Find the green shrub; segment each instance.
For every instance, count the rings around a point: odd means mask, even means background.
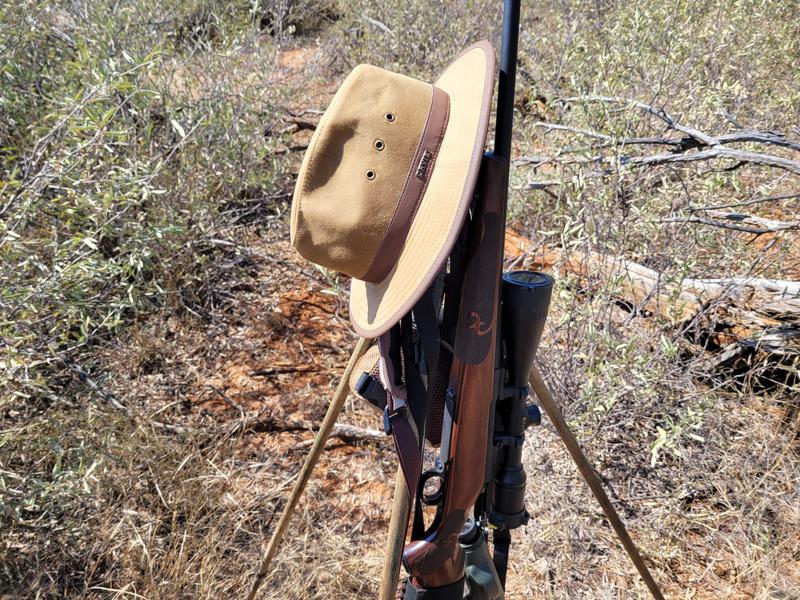
[[[122,323],[165,304],[198,312],[208,301],[208,271],[215,263],[212,257],[231,246],[222,236],[232,208],[253,195],[272,188],[285,167],[282,159],[273,159],[263,133],[281,95],[269,82],[277,54],[271,37],[261,34],[248,11],[224,3],[148,2],[95,2],[86,4],[29,2],[4,7],[1,35],[3,84],[0,90],[0,330],[4,340],[0,387],[6,400],[56,395],[55,375],[75,352],[114,332]]]

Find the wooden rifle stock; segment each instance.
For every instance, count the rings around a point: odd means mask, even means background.
[[[410,542],[405,548],[403,560],[415,584],[423,588],[435,588],[451,584],[464,577],[465,554],[459,543],[459,536],[468,512],[474,504],[483,486],[488,438],[488,425],[492,408],[500,284],[502,269],[503,210],[505,201],[508,161],[487,153],[483,158],[477,188],[477,198],[471,219],[466,252],[467,260],[450,372],[448,394],[454,404],[448,456],[441,456],[444,466],[442,479],[443,499],[433,523],[423,539]]]

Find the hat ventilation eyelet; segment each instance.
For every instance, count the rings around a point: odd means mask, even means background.
[[[380,151],[384,150],[385,146],[385,142],[381,139],[376,139],[374,143],[374,146],[376,150]]]
[[[368,180],[374,180],[376,176],[376,174],[374,170],[370,169],[368,169],[365,174],[365,175]]]
[[[385,120],[391,123],[395,121],[396,117],[394,113],[388,112],[384,115]]]

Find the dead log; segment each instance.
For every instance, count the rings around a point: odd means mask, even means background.
[[[598,155],[587,157],[549,156],[525,156],[514,160],[515,165],[528,165],[539,167],[550,164],[573,165],[577,164],[592,165],[606,165],[610,167],[630,167],[651,166],[667,164],[682,164],[721,159],[733,160],[740,164],[754,164],[776,168],[800,175],[800,162],[770,154],[740,150],[719,146],[715,146],[708,149],[689,153],[664,153],[645,156],[610,156]]]

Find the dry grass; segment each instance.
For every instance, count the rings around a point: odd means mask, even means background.
[[[4,538],[3,570],[14,590],[35,589],[39,597],[83,597],[208,598],[241,594],[299,466],[310,431],[279,431],[289,422],[318,422],[352,340],[343,317],[343,297],[331,294],[327,278],[298,274],[302,266],[281,240],[245,249],[253,262],[249,275],[232,283],[235,290],[208,322],[195,319],[152,319],[104,352],[103,371],[114,374],[101,386],[136,408],[134,421],[94,397],[80,395],[55,418],[42,416],[27,422],[35,436],[7,429],[4,450],[20,461],[3,464],[8,488],[21,498],[41,497],[48,502],[16,507],[19,520],[12,537]],[[699,439],[680,445],[681,457],[668,453],[651,467],[651,422],[660,422],[665,405],[675,407],[692,389],[675,390],[671,399],[657,381],[641,383],[642,395],[624,395],[606,414],[587,413],[579,398],[571,399],[564,381],[549,368],[553,386],[634,535],[670,597],[796,598],[800,523],[796,448],[769,400],[719,393],[707,402]],[[394,469],[391,445],[332,443],[322,460],[264,592],[265,598],[326,598],[335,593],[371,597],[376,592]],[[516,538],[509,591],[513,598],[644,597],[645,591],[549,424],[532,432],[525,457],[530,477],[528,504],[535,518]],[[320,371],[255,378],[251,372],[273,364],[317,365]],[[347,406],[344,422],[375,427],[375,415],[355,402]],[[552,332],[540,358],[546,366],[559,361]],[[186,428],[170,434],[152,426],[153,421]],[[299,292],[285,293],[286,278],[299,278]],[[240,427],[242,407],[249,423]],[[38,472],[22,471],[34,463]]]
[[[214,131],[228,131],[210,156],[185,152],[170,192],[205,202],[222,189],[219,208],[189,222],[221,247],[200,252],[201,276],[175,277],[166,299],[127,315],[114,332],[95,337],[78,355],[90,381],[62,368],[25,381],[25,390],[48,390],[34,399],[9,392],[0,407],[0,595],[10,598],[214,598],[243,596],[312,435],[355,338],[347,325],[347,282],[300,261],[289,248],[286,227],[287,196],[308,132],[279,135],[281,111],[323,108],[347,68],[362,59],[425,77],[435,72],[466,42],[498,29],[497,5],[484,2],[448,3],[446,20],[430,19],[430,6],[411,1],[316,9],[314,31],[290,37],[305,4],[296,5],[275,38],[250,31],[231,48],[220,36],[255,22],[245,13],[180,5],[192,51],[165,58],[154,78],[189,107],[231,106],[236,119],[221,110],[204,140],[214,142]],[[614,284],[562,274],[539,358],[554,392],[669,598],[800,598],[800,461],[796,425],[786,424],[783,410],[797,402],[797,381],[788,376],[777,385],[734,385],[722,374],[701,371],[690,333],[619,302]],[[785,2],[656,5],[642,1],[589,3],[569,0],[526,8],[521,64],[517,155],[551,154],[585,143],[564,133],[546,133],[535,124],[542,120],[629,136],[661,133],[659,123],[640,114],[556,99],[588,93],[619,95],[663,105],[691,125],[722,132],[734,117],[750,126],[791,131],[798,113],[796,6]],[[800,276],[797,232],[753,236],[696,225],[666,226],[656,221],[693,205],[799,189],[795,179],[752,167],[724,172],[725,163],[689,167],[603,172],[592,165],[513,170],[513,225],[535,245],[622,255],[663,271],[667,279],[748,272],[789,279]],[[333,443],[329,445],[262,594],[269,599],[375,597],[393,485],[394,458],[390,442]],[[512,598],[646,598],[644,588],[549,424],[531,432],[525,455],[531,523],[514,538],[508,595]],[[365,428],[379,426],[372,411],[350,400],[342,420]],[[788,219],[797,201],[754,208],[759,216]],[[226,161],[220,179],[197,177],[215,156]],[[559,180],[549,192],[525,190],[527,181]],[[232,176],[239,164],[247,168],[242,180]],[[278,364],[284,373],[256,375]],[[252,113],[243,101],[255,90]],[[232,144],[241,154],[222,152]]]

